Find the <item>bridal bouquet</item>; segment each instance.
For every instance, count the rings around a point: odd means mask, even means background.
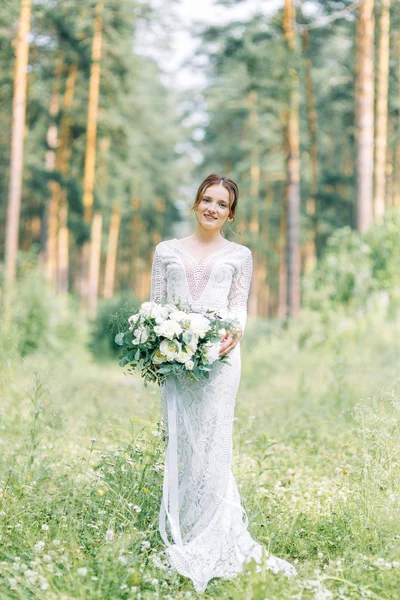
[[[130,316],[127,323],[127,330],[117,334],[114,342],[123,348],[123,354],[119,364],[122,368],[129,364],[128,371],[139,370],[145,381],[156,382],[161,385],[168,375],[183,373],[196,380],[207,379],[214,365],[229,362],[228,356],[219,357],[220,339],[229,330],[233,331],[238,322],[230,319],[222,319],[214,310],[200,313],[182,309],[180,304],[144,302],[137,313]]]

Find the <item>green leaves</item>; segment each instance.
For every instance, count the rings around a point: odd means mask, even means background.
[[[124,333],[122,332],[120,333],[119,333],[115,336],[114,340],[116,344],[122,346],[124,343]]]

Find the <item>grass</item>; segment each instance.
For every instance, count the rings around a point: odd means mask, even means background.
[[[400,367],[399,324],[363,318],[338,323],[328,332],[299,324],[286,331],[267,323],[250,323],[242,344],[242,381],[236,409],[233,470],[249,517],[251,533],[273,553],[296,563],[299,576],[291,580],[248,566],[243,574],[230,581],[212,580],[202,598],[248,600],[399,598],[400,556],[400,474],[399,381]],[[0,600],[37,598],[45,600],[138,599],[180,599],[197,597],[190,582],[178,575],[170,576],[154,566],[151,557],[161,547],[158,524],[165,442],[160,422],[159,391],[123,374],[116,360],[97,362],[78,342],[48,354],[41,352],[21,359],[16,352],[3,351],[0,369]]]

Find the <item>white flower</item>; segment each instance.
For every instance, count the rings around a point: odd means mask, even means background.
[[[170,319],[164,321],[159,325],[153,328],[157,335],[162,336],[171,340],[172,340],[174,336],[179,336],[182,332],[182,327],[177,321]]]
[[[170,311],[169,317],[174,320],[180,323],[188,319],[188,315],[184,312],[179,310],[175,310],[171,312]]]
[[[196,352],[199,340],[197,336],[193,335],[189,343],[186,344],[187,347],[194,353]]]
[[[44,548],[45,544],[45,542],[43,541],[39,541],[35,544],[34,549],[35,553],[39,553],[38,554],[42,552]]]
[[[160,315],[159,309],[159,305],[157,303],[153,302],[145,302],[141,305],[140,312],[141,314],[146,317],[156,317]]]
[[[185,368],[188,370],[193,370],[194,365],[194,361],[193,360],[189,360],[185,362]]]
[[[167,361],[167,357],[163,354],[161,353],[160,349],[157,349],[152,358],[152,362],[157,365],[161,364]]]
[[[201,338],[203,337],[210,328],[210,321],[205,317],[199,313],[190,313],[188,316],[190,320],[189,328],[188,331],[193,334]]]
[[[112,543],[114,540],[114,532],[112,529],[108,529],[106,532],[105,537],[105,542],[108,543]]]
[[[181,351],[181,344],[176,341],[171,341],[166,339],[161,342],[159,349],[161,354],[165,356],[167,361],[172,361],[178,356]]]
[[[142,549],[146,549],[150,548],[150,542],[148,541],[143,541],[141,545],[142,547]]]
[[[131,315],[128,319],[128,321],[130,325],[130,330],[133,330],[134,326],[140,317],[140,313],[139,313]]]
[[[218,334],[221,336],[225,336],[227,332],[225,328],[222,328],[218,330]]]
[[[49,530],[49,526],[47,524],[43,524],[41,527],[41,528],[43,531],[47,531]]]
[[[205,349],[204,355],[208,363],[212,364],[213,363],[217,360],[219,359],[219,355],[220,347],[221,345],[219,341],[217,343],[207,342],[204,347]]]
[[[141,343],[145,343],[147,340],[149,336],[149,331],[147,327],[143,326],[137,328],[134,332],[135,339],[131,342],[136,345]]]
[[[77,571],[78,575],[82,577],[86,577],[88,572],[88,569],[84,567],[81,567],[77,569]]]
[[[180,363],[185,363],[192,358],[192,357],[194,353],[191,349],[190,347],[185,351],[181,350],[177,357],[176,356],[176,361]]]

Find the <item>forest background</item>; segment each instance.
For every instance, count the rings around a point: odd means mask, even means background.
[[[0,5],[0,300],[1,304],[0,507],[0,590],[3,598],[184,598],[193,593],[185,580],[160,574],[149,559],[159,545],[156,525],[164,449],[157,392],[120,373],[109,320],[121,307],[129,313],[149,296],[152,255],[157,242],[191,232],[190,208],[198,185],[211,171],[233,178],[240,187],[237,221],[223,235],[252,248],[254,269],[249,301],[249,323],[243,342],[243,371],[235,463],[255,535],[274,551],[301,566],[301,576],[292,583],[253,570],[229,584],[213,582],[208,598],[397,598],[400,546],[398,383],[399,379],[400,235],[400,3],[387,0],[285,0],[273,11],[257,11],[246,19],[192,26],[199,46],[189,62],[203,82],[184,89],[174,87],[152,52],[140,52],[135,40],[139,33],[169,53],[167,29],[174,26],[174,2],[123,0],[8,0]],[[228,12],[242,0],[219,0]]]

